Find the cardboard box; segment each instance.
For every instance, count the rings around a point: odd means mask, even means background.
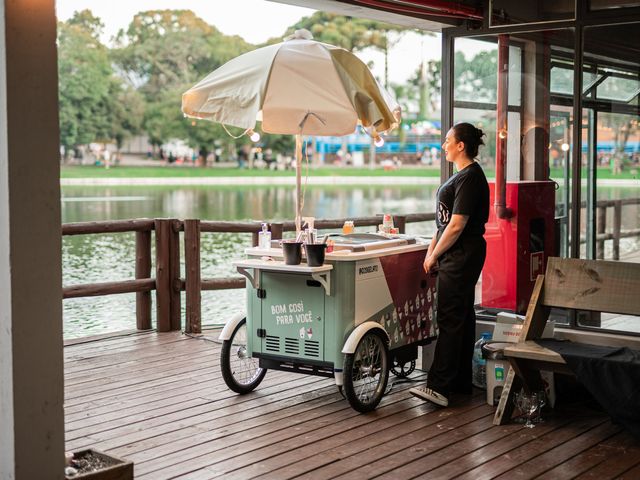
[[[509,342],[516,343],[519,338],[525,318],[524,316],[506,312],[501,312],[497,314],[496,323],[492,337],[492,341]],[[548,321],[542,334],[541,338],[554,338],[555,321]]]

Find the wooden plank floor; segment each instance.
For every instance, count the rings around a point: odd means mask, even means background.
[[[240,397],[226,388],[219,371],[220,345],[211,341],[218,333],[210,331],[198,339],[175,333],[136,333],[65,346],[66,435],[67,449],[96,448],[134,461],[136,479],[186,478],[191,479],[228,478],[317,479],[338,478],[435,479],[464,478],[468,479],[513,478],[583,479],[640,478],[640,444],[596,410],[557,411],[532,430],[515,423],[498,427],[492,426],[493,408],[484,403],[484,392],[453,398],[449,408],[441,409],[412,397],[407,391],[414,383],[396,381],[375,412],[363,415],[351,409],[330,379],[271,371],[255,392]],[[424,375],[415,373],[416,381]]]

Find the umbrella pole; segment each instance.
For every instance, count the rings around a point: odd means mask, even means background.
[[[296,169],[296,186],[295,207],[296,213],[295,220],[296,232],[296,236],[300,233],[301,229],[301,177],[302,151],[302,138],[301,134],[297,134],[296,137],[295,161]]]

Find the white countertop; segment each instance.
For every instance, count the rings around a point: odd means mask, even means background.
[[[363,260],[418,251],[426,251],[428,248],[428,244],[411,244],[378,249],[359,252],[353,252],[349,250],[337,250],[330,253],[326,253],[325,257],[325,261],[352,261]],[[281,248],[262,249],[255,247],[244,250],[245,254],[251,257],[270,257],[276,259],[283,258],[283,253]],[[306,267],[309,268],[322,268],[320,267]],[[290,265],[285,265],[285,267],[293,267]],[[306,262],[300,265],[306,265]]]
[[[249,268],[273,271],[281,271],[305,273],[320,273],[329,271],[333,269],[333,265],[327,264],[317,267],[311,267],[304,263],[297,265],[290,265],[286,264],[282,261],[274,260],[266,260],[254,258],[232,262],[235,267]],[[266,250],[255,249],[251,250],[260,250],[260,252],[264,252]],[[274,251],[279,249],[270,249]],[[271,254],[270,257],[274,257]]]

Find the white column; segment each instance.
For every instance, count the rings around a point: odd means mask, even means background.
[[[53,0],[5,0],[0,3],[0,478],[15,480],[64,478],[64,457],[63,375],[61,301],[61,254],[57,82],[56,21]]]

